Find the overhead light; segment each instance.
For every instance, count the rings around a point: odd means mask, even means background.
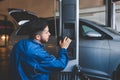
[[[5,40],[5,35],[2,35],[1,38],[3,40]]]

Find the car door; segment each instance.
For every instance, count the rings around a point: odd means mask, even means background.
[[[107,74],[109,69],[108,66],[109,68],[109,55],[110,53],[108,40],[104,38],[103,39],[103,35],[105,36],[102,31],[98,29],[94,26],[90,25],[86,23],[80,22],[80,45],[79,50],[80,48],[79,60],[80,60],[79,62],[81,67],[81,71],[82,71],[90,75],[99,76],[101,75],[102,78],[102,75],[107,76],[109,75]]]

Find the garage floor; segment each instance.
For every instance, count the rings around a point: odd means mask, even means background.
[[[10,61],[10,51],[9,51],[5,48],[1,48],[0,46],[0,80],[11,80],[9,79],[10,75],[9,77],[10,71],[9,72]],[[53,78],[51,79],[53,80]],[[61,78],[60,80],[62,80]],[[65,78],[65,80],[66,80],[66,79]],[[85,78],[85,80],[86,80],[86,79]],[[93,80],[93,79],[92,78],[92,80]]]

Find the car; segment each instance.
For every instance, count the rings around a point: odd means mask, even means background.
[[[21,28],[23,25],[24,24],[27,22],[28,22],[33,19],[38,18],[35,14],[29,11],[24,10],[22,9],[12,8],[8,8],[8,12],[11,17],[13,18],[15,26],[15,30],[10,34],[9,40],[7,46],[8,51],[11,51],[12,48],[15,43],[19,40],[25,37],[26,39],[27,36],[25,34],[25,30],[23,30],[20,34],[19,36],[19,29],[21,32]],[[18,30],[18,34],[17,32]]]
[[[119,76],[120,72],[120,48],[120,33],[118,31],[114,30],[111,28],[104,25],[102,25],[98,23],[84,19],[81,19],[80,17],[79,22],[79,61],[80,71],[88,76],[93,79],[98,80],[119,80],[120,78]],[[49,18],[50,22],[55,21],[53,20],[55,19],[51,20]],[[59,25],[58,21],[57,22],[58,24],[56,25]],[[51,26],[49,25],[49,27],[53,27]],[[57,30],[59,31],[58,28]]]
[[[115,30],[114,30],[111,28],[89,20],[83,19],[80,18],[79,21],[79,52],[79,62],[80,72],[84,73],[86,75],[91,78],[93,78],[96,80],[119,80],[120,78],[119,73],[120,75],[120,33]],[[48,25],[50,29],[51,35],[49,42],[45,44],[48,51],[52,53],[56,56],[59,48],[58,43],[57,45],[59,34],[59,17],[55,19],[55,18],[51,17],[53,18],[46,18],[48,21],[49,25]],[[28,38],[28,36],[26,33],[28,29],[23,28],[25,27],[20,26],[13,32],[10,38],[9,46],[13,46],[17,41],[24,38]],[[71,76],[73,75],[66,72],[61,76],[66,76],[64,80],[69,80],[70,76],[67,75],[71,75]],[[73,57],[75,55],[74,53]],[[60,76],[58,76],[59,78],[60,78]],[[61,80],[62,80],[62,78],[60,79]],[[56,79],[57,80],[58,78]]]

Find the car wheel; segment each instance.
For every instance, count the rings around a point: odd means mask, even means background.
[[[120,67],[115,71],[113,73],[112,80],[120,80]]]

